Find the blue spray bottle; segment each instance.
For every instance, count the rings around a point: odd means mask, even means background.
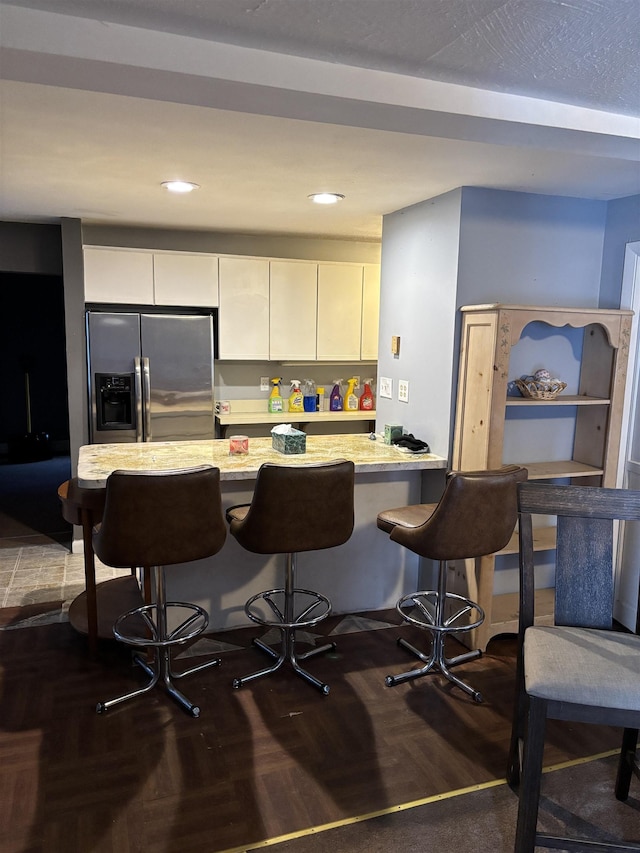
[[[341,379],[336,379],[330,395],[330,411],[343,411],[343,398],[341,392]]]

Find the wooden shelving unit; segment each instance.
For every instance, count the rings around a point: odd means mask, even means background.
[[[615,487],[632,315],[630,311],[490,304],[463,307],[459,375],[452,468],[456,470],[494,469],[508,462],[517,462],[528,469],[530,479],[564,481],[586,485]],[[545,401],[507,396],[508,382],[516,378],[510,371],[511,348],[519,341],[526,326],[533,322],[540,322],[557,329],[568,326],[583,332],[578,394],[558,395],[555,400]],[[536,407],[542,417],[561,407],[573,407],[575,423],[572,458],[528,462],[524,447],[521,460],[503,458],[506,412],[513,407]],[[465,563],[463,570],[455,572],[457,590],[476,599],[486,612],[485,623],[465,636],[465,642],[484,650],[493,635],[517,631],[518,594],[494,595],[495,564],[501,557],[518,553],[517,532],[503,552]],[[550,527],[538,527],[534,535],[535,550],[548,552],[555,549],[555,529]],[[550,622],[553,614],[554,589],[540,589],[537,594],[543,605],[541,623]]]

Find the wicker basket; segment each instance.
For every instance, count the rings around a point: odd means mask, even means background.
[[[544,400],[554,400],[568,385],[564,382],[559,380],[545,381],[536,380],[532,378],[527,378],[523,379],[516,379],[515,384],[525,398]]]

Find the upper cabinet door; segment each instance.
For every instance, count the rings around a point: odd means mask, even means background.
[[[264,259],[246,258],[227,258],[221,257],[219,261],[219,353],[220,359],[239,360],[269,360],[269,261]]]
[[[327,264],[320,263],[318,267],[318,309],[317,360],[360,360],[362,313],[362,288],[363,270],[361,265]]]
[[[379,321],[380,293],[380,265],[364,264],[362,320],[361,355],[362,360],[377,360],[378,356]]]
[[[313,262],[295,261],[271,261],[270,267],[270,360],[287,360],[292,359],[315,360],[316,356],[317,270],[317,264]]]
[[[110,249],[98,247],[85,247],[84,255],[85,302],[154,305],[153,256],[150,252],[120,249]]]
[[[206,254],[172,253],[155,253],[153,257],[154,269],[154,292],[156,305],[199,307],[209,308],[218,306],[218,257]]]

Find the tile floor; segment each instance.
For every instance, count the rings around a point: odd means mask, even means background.
[[[0,548],[0,608],[13,607],[46,602],[63,601],[63,614],[66,614],[69,604],[85,588],[83,554],[71,554],[67,548],[55,542],[48,544]],[[96,581],[107,580],[130,571],[106,567],[96,559]]]

